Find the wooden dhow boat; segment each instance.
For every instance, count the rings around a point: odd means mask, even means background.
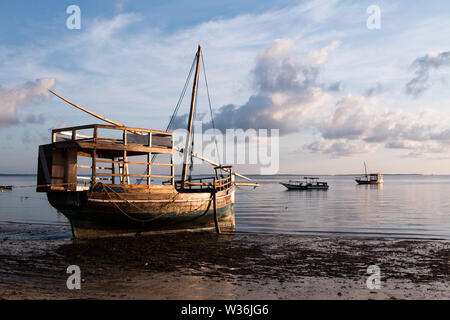
[[[382,184],[383,182],[383,175],[380,173],[370,173],[369,175],[365,161],[364,163],[365,173],[359,177],[356,177],[355,180],[359,185],[379,184]]]
[[[247,178],[233,171],[231,166],[223,166],[191,152],[190,148],[201,52],[199,45],[195,60],[195,71],[188,123],[188,131],[185,149],[174,148],[174,132],[129,127],[98,115],[71,102],[50,90],[55,95],[74,106],[110,124],[93,124],[52,130],[51,143],[39,146],[37,192],[46,192],[50,204],[67,217],[71,224],[74,238],[93,238],[179,231],[220,230],[235,230],[235,186],[258,186],[257,183],[235,182],[235,176],[251,181]],[[215,166],[215,175],[203,178],[191,178],[187,175],[189,159],[193,156]],[[174,153],[182,151],[184,155],[181,180],[175,181]],[[154,163],[155,155],[164,159]]]

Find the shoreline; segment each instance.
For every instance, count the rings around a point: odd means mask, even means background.
[[[210,233],[182,233],[178,234],[127,238],[114,238],[83,241],[71,241],[70,227],[64,226],[11,225],[0,225],[0,299],[233,299],[286,299],[290,300],[323,299],[450,299],[450,274],[448,269],[450,258],[450,243],[446,240],[435,240],[312,235],[293,235],[234,233],[218,235]],[[68,290],[66,286],[67,277],[66,268],[74,264],[80,266],[82,282],[81,290]],[[372,264],[380,267],[381,289],[368,290],[366,282],[368,277],[367,269]]]

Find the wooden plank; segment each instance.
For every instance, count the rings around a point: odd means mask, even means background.
[[[173,166],[173,164],[171,163],[160,163],[144,162],[140,162],[126,161],[127,164],[134,164],[143,165],[168,166]],[[104,160],[98,159],[97,162],[108,163],[122,163],[122,161]]]
[[[40,181],[39,180],[38,185],[46,184],[50,184],[51,183],[51,179],[49,171],[48,164],[45,154],[44,149],[44,147],[46,146],[43,145],[39,146],[39,164],[42,169],[44,179],[44,183],[40,183]]]
[[[132,127],[127,127],[123,126],[123,127],[118,126],[114,126],[99,124],[94,125],[98,127],[98,128],[102,128],[116,130],[124,130],[136,132],[149,132],[166,135],[173,135],[173,132],[164,131],[151,129],[138,128]]]
[[[93,150],[92,161],[92,183],[94,184],[96,181],[96,162],[97,154],[96,149]]]
[[[174,193],[175,191],[174,187],[170,185],[139,185],[133,184],[129,185],[115,184],[111,184],[107,186],[114,187],[120,187],[126,189],[157,189],[166,192]],[[146,197],[148,196],[146,195],[145,195]]]
[[[95,124],[88,124],[90,125],[85,125],[79,126],[69,127],[53,129],[52,132],[52,133],[56,133],[64,131],[80,130],[89,129],[93,129],[95,126]]]
[[[65,177],[65,182],[63,183],[67,183],[67,187],[66,188],[67,191],[76,191],[77,183],[76,184],[77,170],[77,152],[76,148],[66,149]]]
[[[127,158],[127,152],[126,149],[123,153],[123,159],[122,176],[122,182],[124,185],[127,181],[127,176],[128,172],[125,162],[126,164]]]
[[[136,132],[154,133],[168,136],[172,136],[173,132],[157,130],[152,129],[138,128],[133,127],[117,126],[108,125],[100,124],[88,124],[90,125],[85,125],[79,126],[69,127],[53,129],[51,133],[56,133],[64,131],[81,130],[89,129],[94,128],[98,128],[116,130],[120,130],[124,131],[124,130]]]
[[[235,185],[238,186],[244,186],[259,187],[259,184],[258,183],[254,183],[240,182],[235,182]]]
[[[149,175],[151,174],[151,167],[150,163],[151,159],[151,153],[148,153],[147,156],[147,175]],[[151,183],[151,177],[149,176],[147,178],[147,185],[150,185]],[[151,141],[149,143],[151,146]],[[151,139],[151,134],[150,137],[149,139]]]
[[[155,153],[170,154],[174,151],[170,148],[158,147],[148,147],[133,145],[123,145],[101,144],[86,142],[76,142],[80,148],[87,149],[111,150],[120,151],[126,150],[127,151],[147,153],[150,152]],[[63,143],[71,143],[69,142],[60,142]]]
[[[140,153],[144,154],[150,152],[154,153],[169,154],[173,153],[173,149],[169,148],[161,147],[148,147],[137,145],[129,145],[125,146],[123,145],[109,144],[105,144],[77,140],[73,141],[62,141],[53,143],[53,147],[58,149],[71,148],[76,147],[82,149],[97,149],[98,152],[102,152],[102,150],[109,151],[123,151],[125,150],[131,152]]]
[[[172,178],[172,176],[164,175],[151,175],[153,174],[148,175],[136,174],[129,174],[125,175],[118,173],[120,174],[104,173],[97,173],[97,176],[120,176],[137,177],[148,177],[165,178]]]
[[[175,182],[174,175],[175,177],[174,168],[175,170],[174,165],[174,154],[172,151],[170,162],[171,166],[170,170],[171,168],[171,177],[172,175],[171,181],[171,185],[174,186],[175,186]],[[172,138],[172,144],[171,148],[173,151],[174,147],[174,141]]]
[[[65,150],[63,149],[54,149],[52,153],[52,160],[51,179],[51,183],[52,185],[51,187],[52,191],[55,187],[59,187],[64,183],[65,165],[65,160],[64,158],[65,154]]]
[[[136,134],[132,132],[128,132],[130,133],[127,133],[127,139],[128,143],[135,144],[144,145],[149,146],[149,133],[142,135]]]
[[[112,170],[112,168],[110,167],[101,167],[97,166],[96,169],[101,170]],[[82,168],[86,168],[90,169],[93,167],[90,165],[78,165],[77,163],[77,167]],[[98,160],[97,158],[97,162],[99,162]]]
[[[78,156],[81,156],[90,158],[92,155],[93,154],[82,151],[78,151]]]
[[[115,174],[115,163],[114,159],[115,159],[114,157],[111,161],[112,169],[111,167],[112,171],[112,174]],[[115,184],[115,176],[112,176],[112,184]]]

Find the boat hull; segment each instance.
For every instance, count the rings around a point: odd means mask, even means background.
[[[361,180],[355,179],[356,182],[360,185],[370,185],[381,184],[382,182],[383,181],[372,180],[374,181]]]
[[[289,190],[307,190],[307,187],[302,185],[303,186],[299,185],[295,185],[284,183],[279,183],[285,187]]]
[[[328,190],[329,188],[328,186],[324,187],[326,186],[307,186],[307,190]]]
[[[289,190],[328,190],[329,188],[328,186],[324,186],[306,185],[296,185],[285,183],[279,183],[281,184]]]
[[[173,189],[172,192],[150,192],[112,194],[103,192],[89,192],[85,191],[71,192],[47,192],[49,203],[67,217],[71,224],[74,238],[83,239],[124,236],[128,236],[185,231],[202,231],[215,229],[214,214],[214,203],[212,195],[206,192],[200,193],[180,193]],[[216,193],[216,203],[218,223],[221,230],[234,230],[235,224],[234,199],[234,187]]]

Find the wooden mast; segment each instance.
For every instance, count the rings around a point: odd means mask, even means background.
[[[184,190],[187,176],[188,158],[189,160],[190,151],[191,135],[195,104],[197,89],[199,70],[201,55],[201,45],[198,46],[196,68],[193,86],[191,101],[189,117],[188,121],[186,141],[185,147],[183,151],[184,155],[184,158],[182,174],[182,184],[181,186]]]
[[[220,164],[216,163],[197,154],[193,152],[187,152],[189,149],[191,136],[193,117],[193,113],[195,106],[195,102],[197,90],[197,86],[199,74],[199,70],[201,54],[201,45],[199,45],[197,55],[196,54],[197,59],[196,70],[194,81],[191,103],[190,115],[189,119],[188,130],[188,136],[186,140],[186,146],[184,150],[177,147],[173,147],[174,150],[184,153],[184,161],[182,177],[182,186],[184,189],[187,173],[188,159],[190,155],[210,164],[216,166],[220,166]],[[48,91],[62,100],[79,109],[95,117],[104,121],[112,124],[119,127],[125,127],[125,125],[109,119],[97,114],[74,103],[56,93],[48,88]],[[252,181],[251,179],[239,174],[239,173],[223,168],[223,170],[248,181]],[[138,134],[142,134],[141,132],[135,131],[129,131]],[[257,186],[257,184],[247,184],[253,186]],[[246,185],[245,183],[235,183],[237,184]],[[90,138],[88,135],[83,137]]]

